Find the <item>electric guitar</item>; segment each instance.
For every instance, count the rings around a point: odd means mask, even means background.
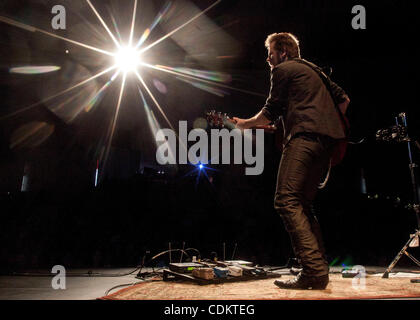
[[[210,127],[219,128],[227,128],[231,129],[235,128],[235,124],[236,122],[225,113],[217,112],[214,110],[210,110],[212,111],[206,113],[206,119]],[[271,133],[275,135],[275,146],[277,150],[281,153],[283,149],[283,140],[284,134],[283,121],[280,119],[273,124],[269,125],[260,125],[253,128],[258,129],[262,129],[266,132]],[[340,139],[337,143],[332,153],[331,158],[331,165],[334,166],[340,163],[343,159],[346,152],[347,146],[347,139]],[[346,124],[348,128],[348,122],[347,118],[341,119],[343,123],[343,127],[346,128],[345,126]]]
[[[206,119],[210,127],[220,129],[224,128],[233,129],[235,128],[236,121],[229,117],[226,113],[216,112],[214,109],[206,113]],[[265,132],[270,133],[275,135],[275,145],[277,149],[281,152],[283,148],[283,135],[284,131],[283,128],[282,121],[279,120],[274,123],[269,125],[259,125],[252,128],[253,129],[263,129]]]

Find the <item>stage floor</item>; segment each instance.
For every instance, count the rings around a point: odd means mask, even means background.
[[[106,269],[77,269],[67,270],[66,284],[66,289],[53,289],[52,284],[53,278],[56,274],[47,275],[51,270],[28,270],[23,275],[4,276],[0,276],[0,300],[93,300],[105,296],[108,291],[111,294],[132,284],[137,283],[142,280],[136,278],[138,270],[133,272],[134,268],[108,268]],[[412,278],[419,278],[418,268],[396,268],[391,273],[391,277],[398,273],[407,278],[407,282]],[[367,273],[371,275],[381,274],[385,271],[385,267],[365,266]],[[343,267],[332,267],[329,273],[340,273]],[[289,269],[284,269],[276,271],[280,274],[289,275]],[[144,268],[142,272],[151,272],[152,268]],[[403,300],[409,299],[420,300],[420,298],[407,298]],[[121,286],[110,291],[114,286]],[[87,276],[90,271],[91,276]]]

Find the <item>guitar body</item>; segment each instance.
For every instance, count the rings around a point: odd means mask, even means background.
[[[348,143],[347,139],[340,139],[337,143],[335,147],[331,156],[331,166],[335,166],[339,164],[343,159],[345,155]]]
[[[343,159],[345,155],[347,148],[348,144],[348,140],[349,139],[346,138],[338,140],[337,144],[335,147],[331,156],[331,166],[335,166],[339,164]],[[340,116],[341,123],[346,132],[348,129],[350,126],[348,118],[343,114],[342,114],[341,118]]]
[[[283,120],[280,117],[276,122],[275,127],[276,125],[276,131],[274,132],[275,146],[277,150],[281,153],[283,152],[283,148],[284,132]]]

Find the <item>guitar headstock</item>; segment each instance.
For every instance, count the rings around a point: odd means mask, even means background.
[[[234,127],[234,121],[225,113],[217,112],[214,110],[210,110],[212,111],[206,112],[206,119],[210,127],[214,128],[218,128],[221,129],[227,127]]]

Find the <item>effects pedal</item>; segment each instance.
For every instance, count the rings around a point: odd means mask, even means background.
[[[188,262],[186,263],[170,263],[169,266],[169,270],[179,273],[190,273],[196,268],[204,267],[203,266],[203,265],[198,263]]]

